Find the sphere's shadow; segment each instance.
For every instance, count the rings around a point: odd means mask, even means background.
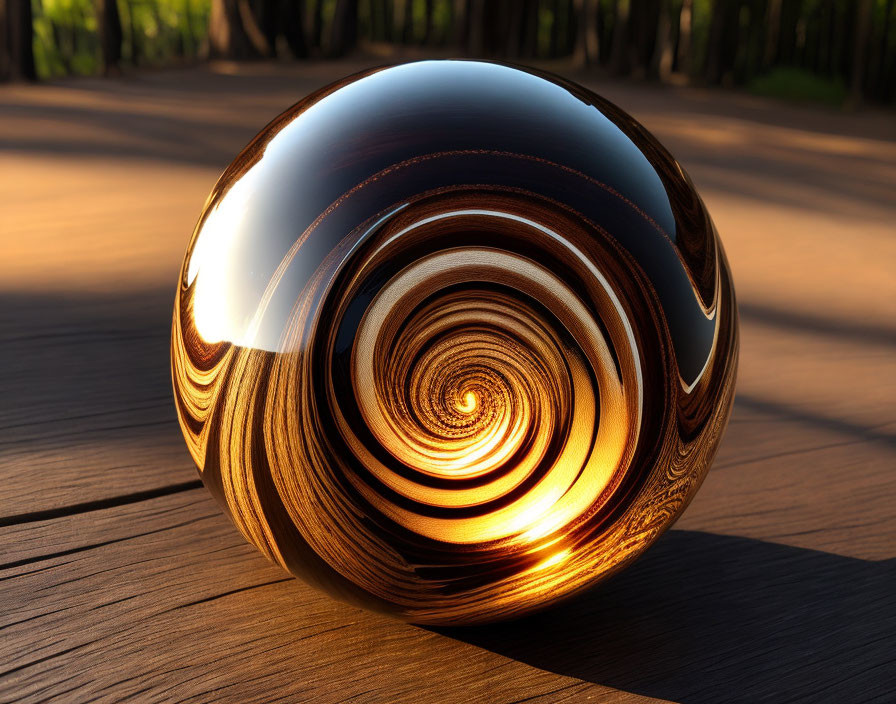
[[[687,703],[704,702],[810,701],[855,702],[859,690],[863,701],[886,700],[896,682],[896,560],[872,562],[749,539],[673,529],[639,562],[607,583],[557,608],[511,623],[470,628],[436,629],[441,633],[551,672],[635,693]]]

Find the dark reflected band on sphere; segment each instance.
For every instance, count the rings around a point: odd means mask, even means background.
[[[185,256],[175,304],[171,354],[179,424],[204,482],[245,537],[273,561],[338,598],[420,624],[467,624],[517,617],[577,593],[631,563],[682,513],[708,470],[731,410],[737,361],[737,316],[729,267],[707,210],[681,167],[643,127],[614,105],[570,81],[531,70],[474,61],[426,61],[364,72],[322,89],[279,116],[236,158],[212,191]]]

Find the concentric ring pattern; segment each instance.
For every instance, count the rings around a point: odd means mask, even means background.
[[[463,624],[515,617],[572,594],[631,562],[682,512],[707,470],[730,412],[737,356],[737,319],[730,274],[714,228],[689,179],[665,150],[632,118],[597,96],[558,78],[496,64],[441,60],[368,71],[311,95],[270,124],[228,168],[209,198],[185,258],[174,312],[171,365],[180,424],[203,480],[247,539],[284,568],[343,599],[419,623]]]

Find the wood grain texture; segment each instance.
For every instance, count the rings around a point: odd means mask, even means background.
[[[683,518],[640,563],[586,597],[549,614],[500,627],[435,632],[401,624],[336,603],[268,565],[233,529],[196,479],[170,403],[167,348],[174,279],[193,221],[218,172],[266,120],[303,95],[354,67],[322,64],[306,67],[176,71],[117,80],[0,89],[0,227],[4,256],[0,262],[0,478],[0,700],[5,701],[388,701],[683,701],[888,701],[896,672],[896,316],[895,237],[896,138],[891,115],[811,112],[736,96],[605,84],[592,86],[642,120],[689,169],[717,223],[734,270],[742,317],[741,368],[734,416],[712,472]]]

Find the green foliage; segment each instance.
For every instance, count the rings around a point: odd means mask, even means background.
[[[211,0],[119,0],[125,39],[124,56],[135,64],[164,64],[183,57],[191,58],[200,54],[205,40]]]
[[[135,65],[161,65],[199,56],[202,52],[207,30],[211,0],[118,0],[124,38],[123,53],[125,60]],[[33,0],[35,62],[39,78],[73,74],[86,75],[99,73],[101,66],[95,0]]]
[[[847,92],[843,81],[838,78],[833,79],[815,75],[803,69],[788,67],[779,67],[762,76],[752,79],[748,84],[748,90],[755,94],[801,102],[818,102],[838,106],[844,103]]]
[[[433,12],[433,25],[435,37],[442,45],[450,41],[452,29],[452,9],[451,0],[438,0],[434,3]]]
[[[671,71],[697,80],[728,86],[744,86],[756,93],[803,101],[842,102],[848,82],[850,91],[883,103],[896,103],[896,0],[871,0],[870,4],[849,0],[733,0],[667,0],[661,3],[602,0],[594,6],[600,66],[656,78],[659,55],[674,56]],[[462,56],[484,51],[489,58],[504,58],[525,63],[583,55],[575,46],[585,34],[578,31],[582,5],[569,0],[516,0],[493,4],[459,3],[454,0],[358,0],[358,37],[372,42],[450,48]],[[164,65],[205,56],[211,0],[117,0],[123,32],[122,60],[133,66]],[[42,78],[70,74],[96,74],[102,70],[95,0],[34,0],[34,49],[37,72]],[[304,0],[305,42],[310,58],[331,57],[338,0]],[[245,0],[244,6],[261,17],[276,18],[290,0],[273,3],[262,0]],[[471,22],[483,23],[472,33]],[[277,50],[282,59],[290,54]],[[464,13],[478,7],[468,18]]]
[[[691,54],[686,73],[696,73],[705,64],[707,51],[707,43],[711,19],[712,7],[711,0],[694,0],[692,8],[692,23]]]
[[[59,75],[96,73],[99,65],[99,42],[97,36],[97,24],[92,2],[88,0],[39,0],[33,4],[34,22],[34,50],[37,73],[40,78]]]

